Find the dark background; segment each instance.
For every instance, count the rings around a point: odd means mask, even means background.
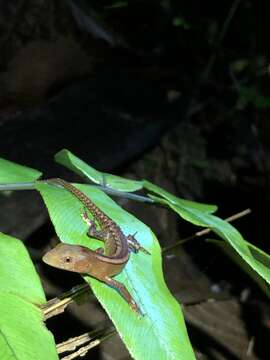
[[[59,176],[69,180],[79,180],[74,175],[53,162],[54,154],[65,147],[97,169],[136,179],[147,178],[181,197],[218,205],[218,216],[225,218],[246,208],[251,208],[252,213],[234,224],[247,240],[270,253],[268,223],[270,162],[269,157],[270,124],[268,119],[270,103],[269,82],[269,1],[239,1],[225,2],[155,0],[113,2],[105,1],[7,1],[0,0],[0,157],[42,170],[45,178]],[[168,286],[183,306],[190,337],[198,359],[269,359],[268,347],[270,316],[269,301],[256,284],[217,248],[201,239],[195,239],[164,255],[164,272]],[[10,197],[0,197],[0,229],[25,241],[40,272],[49,299],[81,282],[80,277],[43,266],[40,257],[54,242],[54,232],[46,211],[38,195],[32,192],[15,192]],[[58,342],[102,326],[110,326],[109,321],[95,300],[80,306],[73,304],[64,314],[47,321]],[[164,247],[199,230],[165,210],[120,199],[119,203],[153,228]],[[128,359],[129,355],[118,337],[114,336],[97,349],[90,352],[85,358],[112,359]]]

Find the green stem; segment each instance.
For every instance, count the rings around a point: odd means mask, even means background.
[[[108,188],[107,186],[101,185],[90,185],[101,190],[110,195],[129,199],[140,202],[149,203],[153,204],[155,201],[147,197],[131,193],[119,191],[114,189]],[[22,183],[6,183],[0,184],[0,191],[7,191],[28,190],[36,190],[34,182],[26,182]]]
[[[0,191],[9,191],[26,190],[35,190],[35,187],[33,182],[25,182],[23,183],[6,183],[0,184]]]

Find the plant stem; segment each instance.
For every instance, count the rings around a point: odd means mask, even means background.
[[[24,182],[22,183],[4,183],[0,184],[0,191],[9,191],[26,190],[35,190],[35,187],[33,182]]]
[[[90,185],[101,190],[110,195],[124,198],[131,199],[135,201],[149,203],[154,204],[154,200],[151,199],[145,196],[135,194],[116,190],[103,185]],[[0,191],[8,191],[29,190],[36,190],[34,182],[25,182],[21,183],[4,183],[0,184]]]

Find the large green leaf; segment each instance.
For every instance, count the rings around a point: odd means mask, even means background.
[[[51,333],[46,329],[43,323],[43,318],[42,311],[32,304],[18,296],[10,293],[0,292],[0,307],[1,311],[0,322],[0,360],[27,360],[31,359],[46,360],[53,360],[58,358],[53,337]]]
[[[42,304],[46,302],[45,296],[38,276],[32,263],[28,253],[22,242],[10,236],[0,233],[0,280],[1,286],[0,291],[11,292],[24,298],[28,301],[37,304]]]
[[[42,173],[34,169],[14,163],[10,161],[0,158],[0,183],[28,182],[33,181],[40,177]]]
[[[147,255],[143,253],[133,254],[123,271],[114,278],[125,284],[132,294],[144,315],[140,317],[131,310],[129,306],[115,290],[95,279],[90,277],[85,277],[86,281],[90,284],[95,294],[109,315],[130,352],[135,359],[184,360],[194,359],[193,351],[190,345],[184,322],[183,316],[180,307],[167,288],[163,278],[162,269],[160,247],[154,235],[150,229],[130,214],[126,212],[101,191],[88,185],[75,185],[80,189],[99,207],[115,221],[121,227],[125,234],[133,234],[137,232],[136,237],[144,247],[150,251],[152,255]],[[86,235],[87,227],[80,215],[83,206],[74,196],[64,189],[41,182],[36,184],[46,204],[58,235],[63,242],[82,245],[93,248],[100,246],[100,241],[92,240]]]
[[[258,253],[255,254],[250,248],[239,232],[229,223],[213,215],[203,211],[195,206],[188,206],[188,203],[184,204],[180,198],[177,202],[177,198],[156,185],[153,184],[148,181],[144,181],[145,188],[163,197],[160,198],[156,196],[150,196],[156,201],[165,204],[171,208],[187,221],[199,226],[208,227],[222,238],[227,241],[242,258],[262,277],[270,284],[270,270],[269,263],[265,264],[258,255]]]
[[[65,149],[63,149],[55,155],[55,161],[68,168],[76,173],[81,176],[88,179],[97,184],[101,185],[105,185],[109,188],[116,190],[130,192],[138,190],[142,188],[142,183],[139,181],[127,179],[114,175],[98,171],[77,157],[69,151]]]
[[[1,282],[0,294],[0,360],[27,360],[31,359],[48,360],[54,360],[58,359],[54,341],[52,334],[45,328],[43,321],[43,314],[41,310],[37,305],[45,302],[45,297],[38,276],[27,252],[22,242],[4,234],[0,233],[0,284]]]

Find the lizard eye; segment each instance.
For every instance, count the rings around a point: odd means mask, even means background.
[[[72,260],[73,259],[69,256],[67,256],[66,258],[65,256],[65,261],[66,263],[70,263]]]

